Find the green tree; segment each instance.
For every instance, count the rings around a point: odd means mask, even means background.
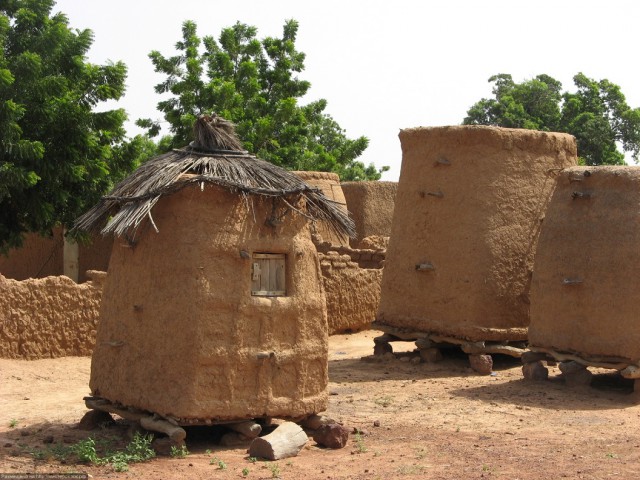
[[[217,41],[211,36],[198,37],[196,23],[188,21],[183,24],[181,41],[176,44],[177,55],[167,58],[157,51],[151,52],[150,57],[157,72],[166,75],[166,79],[155,87],[157,94],[170,94],[157,104],[169,126],[170,134],[159,141],[160,149],[165,150],[186,145],[192,139],[191,126],[199,115],[214,112],[236,124],[238,134],[247,150],[261,158],[288,169],[330,171],[338,173],[343,179],[358,180],[377,180],[388,167],[377,170],[373,164],[367,166],[355,160],[368,146],[368,138],[349,139],[334,119],[324,112],[328,102],[322,99],[302,106],[299,101],[309,90],[311,83],[296,77],[304,68],[305,54],[296,50],[295,44],[298,27],[297,21],[289,20],[284,25],[282,38],[267,37],[262,40],[256,38],[257,28],[239,23],[222,31]],[[158,135],[160,124],[149,119],[138,120],[138,125],[148,128],[151,136]]]
[[[69,225],[110,187],[112,180],[130,169],[142,153],[146,145],[141,137],[127,144],[123,125],[127,115],[122,109],[94,112],[99,103],[120,98],[125,89],[126,67],[121,62],[104,65],[93,65],[85,61],[85,55],[93,42],[91,30],[71,30],[63,13],[52,14],[54,0],[3,0],[0,4],[0,253],[21,245],[25,231],[49,234],[53,225]]]
[[[572,78],[577,89],[575,93],[561,91],[561,83],[547,75],[541,75],[518,84],[507,74],[494,75],[488,80],[494,84],[493,92],[494,98],[482,99],[469,109],[463,124],[479,124],[570,133],[575,136],[581,161],[587,165],[610,164],[624,164],[624,154],[617,149],[619,144],[637,163],[640,150],[640,108],[629,108],[619,86],[607,80],[595,81],[580,73]]]

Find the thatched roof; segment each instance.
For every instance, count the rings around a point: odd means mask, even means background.
[[[86,231],[100,231],[103,235],[112,234],[134,240],[137,230],[146,220],[155,228],[151,212],[152,208],[161,197],[174,193],[190,185],[216,185],[243,196],[257,196],[268,197],[281,202],[285,207],[314,221],[318,220],[326,222],[335,233],[351,237],[355,236],[355,226],[344,207],[328,198],[317,188],[311,187],[294,174],[282,168],[258,158],[241,149],[241,144],[235,133],[233,124],[214,115],[200,117],[194,127],[194,141],[189,146],[169,152],[147,161],[120,183],[96,205],[75,221],[74,229]]]

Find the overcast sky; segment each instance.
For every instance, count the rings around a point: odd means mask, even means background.
[[[323,97],[329,102],[326,111],[345,129],[348,137],[368,136],[371,143],[359,160],[392,167],[382,180],[398,180],[402,157],[397,133],[403,128],[460,124],[471,104],[492,94],[488,78],[497,73],[511,73],[517,82],[545,73],[562,82],[564,89],[574,91],[572,77],[579,71],[596,80],[606,78],[620,86],[631,107],[640,107],[639,54],[640,1],[634,0],[539,0],[535,1],[501,0],[385,0],[331,0],[315,1],[293,0],[111,0],[104,2],[85,0],[58,0],[54,10],[66,13],[73,28],[94,30],[94,43],[89,53],[90,62],[123,61],[128,67],[127,94],[117,105],[126,109],[131,120],[127,125],[130,136],[140,132],[132,123],[137,118],[163,119],[156,107],[159,97],[152,88],[163,78],[154,73],[148,54],[156,49],[166,56],[174,54],[174,45],[181,37],[181,26],[184,20],[195,20],[200,36],[211,35],[217,38],[222,28],[241,22],[258,27],[258,38],[281,35],[286,18],[299,21],[297,48],[306,54],[306,67],[299,77],[311,82],[311,89],[303,103]]]

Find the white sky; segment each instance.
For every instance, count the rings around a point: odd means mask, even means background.
[[[329,102],[325,112],[332,116],[352,139],[364,135],[370,139],[369,147],[358,160],[392,167],[382,180],[398,180],[402,156],[397,132],[402,128],[460,124],[473,103],[492,94],[488,78],[497,73],[511,73],[517,82],[545,73],[562,82],[564,90],[574,91],[572,76],[579,72],[598,80],[606,78],[620,86],[631,108],[640,106],[640,89],[638,57],[638,31],[640,20],[640,2],[636,0],[539,0],[535,1],[501,0],[340,0],[307,1],[303,0],[110,0],[106,2],[88,0],[58,0],[54,10],[66,13],[72,28],[93,30],[95,39],[88,58],[93,63],[122,60],[128,67],[127,94],[117,105],[127,110],[131,121],[126,125],[131,136],[141,132],[132,123],[137,118],[163,119],[155,107],[160,98],[152,88],[163,78],[155,73],[147,53],[156,49],[166,56],[174,54],[174,44],[181,39],[181,26],[184,20],[195,20],[200,36],[211,35],[217,38],[222,28],[241,22],[258,27],[258,38],[281,35],[286,18],[300,22],[296,47],[306,54],[305,70],[298,76],[311,82],[311,90],[303,103],[323,97]]]

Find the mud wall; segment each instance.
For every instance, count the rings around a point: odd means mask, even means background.
[[[382,324],[475,341],[492,340],[526,340],[529,321],[529,290],[534,256],[540,225],[556,183],[556,172],[577,163],[575,140],[571,135],[479,126],[407,129],[400,132],[403,158],[391,236],[383,277],[381,301],[377,319]]]
[[[531,346],[550,348],[561,352],[578,353],[584,357],[619,357],[636,362],[640,357],[640,334],[638,324],[640,277],[640,253],[637,246],[640,241],[640,169],[636,167],[603,167],[576,167],[560,173],[557,189],[550,203],[540,235],[531,290],[531,322],[529,336]]]
[[[354,332],[370,328],[376,314],[379,305],[383,266],[386,252],[382,250],[366,249],[354,249],[345,246],[337,247],[325,242],[317,246],[326,294],[329,335],[346,332]]]
[[[175,417],[185,422],[201,419],[238,419],[258,417],[297,417],[323,411],[327,405],[328,351],[326,304],[319,262],[305,218],[288,214],[276,228],[265,225],[265,221],[272,211],[272,201],[253,197],[248,202],[218,187],[205,187],[204,192],[197,188],[186,188],[159,201],[152,212],[159,234],[149,228],[132,249],[115,242],[105,286],[95,349],[92,362],[90,386],[93,394],[127,405]],[[254,257],[256,253],[284,254],[286,258],[286,295],[272,297],[251,295]]]
[[[24,280],[30,278],[44,278],[50,276],[60,276],[64,274],[63,257],[63,228],[54,228],[50,237],[44,237],[35,233],[27,234],[22,247],[10,250],[8,255],[0,255],[0,274],[7,278],[18,280]],[[85,273],[92,270],[101,271],[107,271],[113,241],[112,237],[104,237],[97,235],[91,237],[89,245],[79,244],[79,283],[89,280]]]
[[[362,182],[346,182],[341,184],[342,190],[347,203],[347,207],[356,225],[356,239],[350,239],[350,246],[362,249],[361,241],[366,237],[378,236],[383,237],[390,237],[398,182],[364,181]]]
[[[40,279],[31,279],[20,281],[5,278],[0,274],[0,357],[25,359],[54,358],[66,356],[89,356],[93,352],[104,277],[106,272],[87,272],[91,280],[82,284],[77,284],[65,276],[53,276]]]

